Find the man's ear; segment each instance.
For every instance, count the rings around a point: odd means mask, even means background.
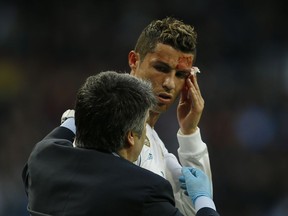
[[[128,57],[129,66],[130,66],[132,74],[135,69],[136,71],[137,66],[139,63],[140,59],[139,54],[138,54],[133,50],[129,52]]]
[[[135,134],[131,131],[130,130],[127,134],[127,147],[129,148],[134,146],[135,144]]]

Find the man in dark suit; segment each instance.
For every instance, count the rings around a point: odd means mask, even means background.
[[[28,210],[31,215],[121,215],[128,216],[137,215],[166,215],[182,215],[175,206],[172,188],[169,182],[158,175],[137,166],[133,163],[137,158],[143,146],[146,131],[145,127],[149,109],[157,103],[150,84],[127,74],[121,74],[107,71],[88,78],[78,92],[76,100],[75,111],[76,139],[74,133],[66,127],[67,121],[55,129],[35,146],[23,171],[22,175],[28,197]],[[180,181],[196,206],[197,200],[208,199],[214,204],[210,197],[209,188],[210,184],[207,176],[200,171],[185,168]],[[203,204],[198,202],[199,210],[196,215],[218,215],[213,206],[202,208]],[[203,179],[205,186],[198,189],[192,185],[202,185]]]

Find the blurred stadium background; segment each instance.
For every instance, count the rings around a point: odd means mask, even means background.
[[[284,1],[277,0],[273,1],[239,0],[232,1],[192,0],[151,0],[133,1],[129,0],[85,1],[10,1],[0,0],[0,194],[0,216],[27,216],[26,207],[27,201],[21,179],[21,171],[34,144],[59,124],[62,112],[73,106],[76,92],[87,76],[103,70],[129,71],[126,54],[132,49],[141,30],[152,20],[169,16],[173,16],[193,25],[198,33],[198,53],[196,65],[200,68],[201,73],[198,78],[205,102],[205,108],[200,125],[202,138],[208,145],[213,175],[214,199],[221,215],[246,216],[288,216],[288,43],[287,8]],[[157,127],[160,135],[170,151],[177,153],[176,135],[178,128],[175,111],[173,106],[162,118]]]

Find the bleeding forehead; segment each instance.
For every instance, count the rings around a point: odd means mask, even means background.
[[[193,63],[194,55],[192,54],[184,53],[175,49],[172,47],[168,45],[162,44],[161,43],[156,45],[155,51],[152,55],[157,58],[157,59],[167,63],[173,68],[178,69],[184,69],[191,68]]]
[[[187,56],[179,56],[176,64],[176,69],[183,69],[189,67],[189,68],[192,67],[193,57],[194,56],[191,55]]]

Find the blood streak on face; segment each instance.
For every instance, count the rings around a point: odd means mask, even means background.
[[[189,67],[189,69],[192,65],[192,56],[188,56],[188,57],[183,56],[178,58],[178,63],[176,67],[177,69],[181,69]]]

